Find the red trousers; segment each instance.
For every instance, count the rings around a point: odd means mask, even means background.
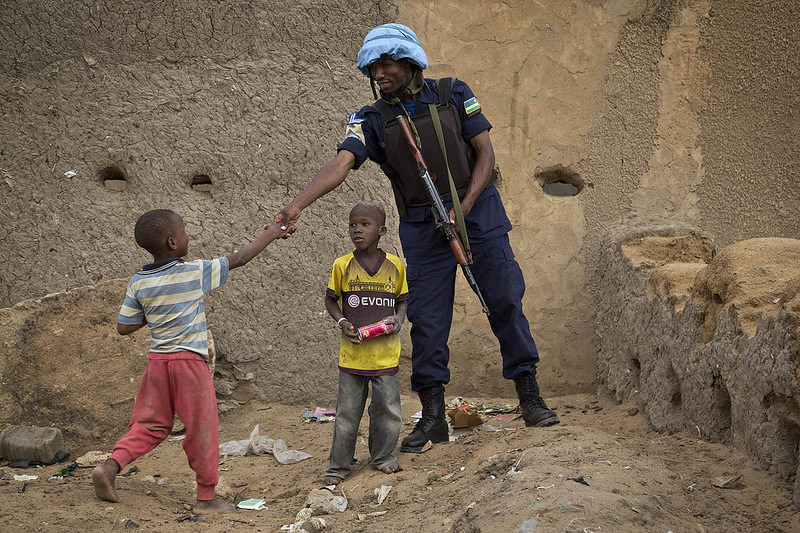
[[[114,447],[111,456],[122,469],[134,460],[152,450],[170,435],[176,411],[186,429],[183,445],[190,467],[196,472],[197,500],[210,500],[214,498],[214,490],[218,480],[219,442],[219,419],[212,377],[207,363],[199,354],[188,351],[167,354],[151,352],[136,397],[127,434],[120,439]]]

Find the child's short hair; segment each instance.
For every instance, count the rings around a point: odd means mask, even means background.
[[[351,209],[351,214],[355,211],[359,209],[369,211],[373,211],[375,215],[376,220],[380,223],[381,226],[385,225],[386,217],[384,208],[380,205],[376,203],[364,201],[357,204]]]
[[[178,214],[171,210],[165,209],[155,209],[147,212],[140,216],[136,223],[134,231],[135,240],[138,245],[154,255],[158,252],[172,234]]]

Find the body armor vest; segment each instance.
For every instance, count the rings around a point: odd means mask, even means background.
[[[431,206],[431,203],[422,180],[419,175],[419,170],[396,120],[396,114],[389,103],[379,99],[372,106],[380,112],[383,120],[385,145],[388,160],[380,167],[391,181],[400,217],[407,218],[407,208]],[[445,143],[450,170],[460,198],[467,192],[475,159],[474,149],[462,136],[461,123],[458,111],[449,101],[453,78],[443,78],[437,81],[441,103],[437,107]],[[412,118],[420,139],[421,151],[443,201],[448,202],[452,200],[448,180],[447,168],[430,113],[427,111]]]

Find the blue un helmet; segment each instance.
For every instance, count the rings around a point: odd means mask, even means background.
[[[369,66],[382,57],[388,57],[394,60],[406,59],[421,70],[428,67],[427,57],[416,35],[410,28],[398,23],[389,23],[374,28],[365,36],[362,47],[359,51],[357,57],[357,68],[366,76],[370,77]]]

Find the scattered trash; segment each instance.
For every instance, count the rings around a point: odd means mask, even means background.
[[[304,422],[310,422],[312,421],[325,423],[326,422],[330,422],[335,420],[335,410],[330,409],[326,408],[316,407],[313,412],[309,410],[304,413],[301,417]]]
[[[122,477],[128,477],[135,473],[139,472],[138,466],[134,465],[134,466],[130,468],[127,472],[119,475]]]
[[[607,460],[598,460],[597,463],[604,463],[609,465],[613,465],[613,463],[611,461]]]
[[[532,533],[537,525],[539,514],[526,520],[520,525],[519,533]]]
[[[555,486],[555,484],[550,484],[552,485],[544,486],[539,486],[538,485],[537,490],[545,490],[551,488]]]
[[[429,450],[433,447],[433,442],[430,440],[428,440],[422,448],[421,448],[419,453],[423,453],[428,451]]]
[[[64,175],[65,178],[71,179],[77,175],[78,171],[76,170],[72,170],[65,172]]]
[[[488,425],[489,422],[500,423],[505,423],[510,422],[516,419],[521,417],[523,415],[520,413],[507,413],[505,414],[499,414],[489,417],[484,425]]]
[[[391,490],[394,486],[386,485],[381,485],[380,487],[375,489],[374,492],[377,497],[377,505],[381,505],[385,500]]]
[[[58,477],[62,478],[66,476],[70,476],[74,475],[74,471],[78,466],[76,461],[71,464],[55,473],[52,477]]]
[[[169,480],[169,477],[162,477],[159,475],[149,475],[142,478],[141,481],[156,484],[160,486],[166,485]]]
[[[484,423],[483,418],[476,412],[464,407],[461,407],[450,410],[448,414],[454,429],[478,426]]]
[[[342,512],[346,510],[349,501],[343,496],[333,496],[329,491],[321,489],[313,489],[306,498],[305,507],[310,508],[313,513],[332,514],[336,512]]]
[[[741,476],[721,476],[716,478],[711,481],[712,486],[720,488],[729,489],[737,488],[740,484],[741,480]]]
[[[589,486],[588,482],[586,482],[583,475],[573,478],[567,478],[567,480],[571,480],[584,485]]]
[[[461,397],[457,397],[452,401],[448,403],[448,415],[452,423],[452,427],[456,429],[479,426],[490,420],[497,423],[510,421],[521,416],[521,413],[516,413],[514,408],[506,404],[495,406],[489,406],[468,402]]]
[[[37,480],[39,476],[31,475],[14,475],[14,480],[17,481],[27,482],[28,481]]]
[[[365,513],[359,513],[357,516],[358,520],[363,520],[368,517],[382,516],[388,513],[388,510],[382,510],[364,514]]]
[[[264,499],[253,498],[239,502],[237,507],[241,509],[255,510],[259,510],[268,509],[268,508]]]
[[[128,529],[139,528],[140,526],[139,524],[129,519],[127,519],[123,528]]]
[[[464,435],[471,434],[474,428],[459,428],[453,429],[448,422],[448,426],[450,430],[449,438],[449,442],[453,442]]]
[[[230,441],[220,444],[219,449],[220,456],[242,456],[250,454],[257,455],[261,455],[271,453],[280,464],[292,464],[313,457],[305,452],[294,450],[288,450],[285,442],[281,439],[272,439],[259,435],[259,425],[256,425],[250,436],[249,440]]]
[[[432,469],[428,471],[427,484],[429,484],[435,481],[444,480],[449,477],[441,467],[437,469]]]

